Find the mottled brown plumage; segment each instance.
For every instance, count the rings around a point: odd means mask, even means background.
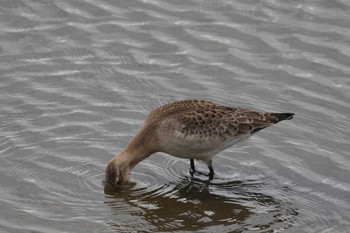
[[[106,169],[106,182],[115,185],[126,182],[130,170],[139,162],[143,159],[156,152],[164,152],[177,157],[184,158],[190,158],[192,171],[195,170],[193,159],[201,160],[207,163],[210,172],[209,174],[212,179],[214,172],[211,163],[212,159],[216,154],[238,142],[249,137],[262,129],[277,123],[283,120],[292,119],[294,113],[278,113],[258,112],[248,109],[227,107],[203,100],[183,100],[161,106],[151,111],[145,121],[144,125],[134,137],[123,151],[112,159]]]

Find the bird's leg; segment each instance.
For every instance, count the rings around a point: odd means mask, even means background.
[[[190,165],[192,170],[195,171],[194,159],[190,159]]]
[[[213,180],[214,174],[214,170],[212,166],[212,160],[211,159],[206,162],[209,170],[209,180]]]
[[[192,177],[193,175],[196,170],[195,171],[194,159],[190,159],[190,173]]]

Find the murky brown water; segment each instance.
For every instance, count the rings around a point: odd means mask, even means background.
[[[231,1],[171,1],[51,0],[2,0],[0,6],[0,232],[296,232],[350,232],[350,134],[350,2],[345,0],[303,1]],[[189,161],[172,157],[159,153],[140,163],[131,174],[130,183],[116,192],[105,190],[102,182],[106,164],[128,141],[141,125],[144,118],[151,109],[167,102],[188,98],[201,98],[228,105],[246,107],[258,110],[296,112],[296,117],[292,121],[284,122],[261,132],[248,140],[219,154],[214,161],[216,176],[212,182],[204,175],[189,176]],[[200,170],[206,171],[206,166],[202,163]]]

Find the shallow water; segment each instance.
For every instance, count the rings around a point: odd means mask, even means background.
[[[350,148],[349,144],[350,112],[350,3],[344,0],[304,1],[248,1],[244,0],[197,1],[162,1],[60,0],[3,0],[0,4],[0,232],[350,232]],[[192,178],[189,173],[189,161],[158,153],[138,164],[130,175],[130,183],[114,192],[103,187],[104,169],[108,161],[125,146],[151,109],[165,103],[186,98],[201,98],[233,106],[241,106],[259,110],[296,112],[295,118],[260,132],[248,140],[219,154],[213,163],[217,176],[211,181],[204,175],[197,174]],[[196,163],[201,171],[206,172],[205,164]]]

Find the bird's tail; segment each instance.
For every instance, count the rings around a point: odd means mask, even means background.
[[[293,118],[294,114],[295,113],[272,113],[269,115],[276,117],[278,121],[278,122],[284,120],[289,120]]]

